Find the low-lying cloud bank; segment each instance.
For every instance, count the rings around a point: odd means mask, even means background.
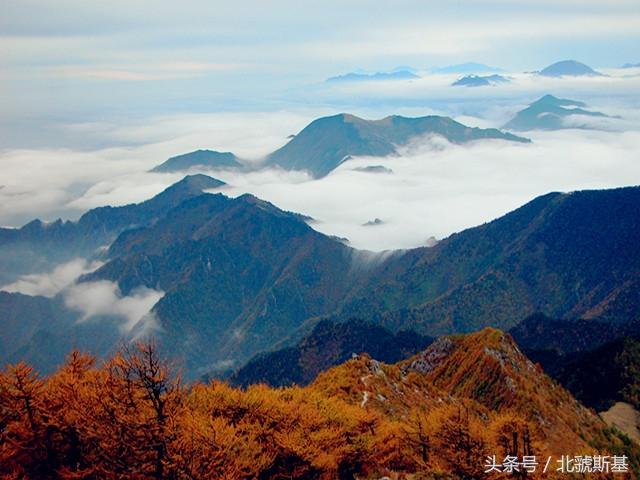
[[[86,282],[75,284],[64,292],[65,305],[82,313],[81,321],[87,321],[93,317],[106,316],[116,316],[122,318],[123,322],[118,326],[123,334],[131,332],[149,313],[152,308],[163,296],[165,292],[142,287],[135,290],[128,296],[123,296],[116,283],[108,281],[99,281],[95,282]],[[149,328],[153,327],[154,318],[150,315],[147,319],[149,323]]]
[[[13,283],[0,287],[0,290],[34,296],[42,296],[51,298],[72,285],[75,280],[82,275],[95,270],[101,266],[102,262],[96,261],[90,262],[82,258],[77,258],[66,263],[59,265],[49,272],[26,275]]]
[[[385,158],[353,158],[322,180],[311,180],[305,173],[264,170],[247,173],[224,171],[205,172],[230,184],[223,192],[233,196],[250,192],[283,208],[310,215],[317,220],[312,226],[325,233],[348,238],[355,247],[377,250],[412,247],[425,244],[431,236],[439,238],[497,217],[539,195],[555,190],[563,191],[640,184],[640,167],[636,159],[640,146],[640,118],[637,107],[640,98],[629,93],[629,85],[637,86],[637,79],[606,78],[602,79],[534,80],[528,76],[514,86],[483,89],[447,89],[460,97],[458,101],[447,105],[447,112],[420,107],[361,109],[353,112],[366,118],[379,118],[394,112],[414,116],[445,112],[472,126],[495,127],[510,119],[514,112],[538,97],[537,88],[555,88],[545,92],[588,102],[591,108],[609,114],[611,118],[567,117],[566,127],[595,127],[603,130],[570,129],[553,132],[523,132],[534,141],[529,146],[498,141],[481,141],[460,147],[438,138],[418,139],[395,155]],[[146,200],[181,178],[183,174],[152,174],[147,171],[168,157],[200,148],[231,151],[254,163],[284,143],[313,119],[336,111],[323,108],[286,113],[219,113],[157,118],[150,122],[118,126],[74,125],[76,135],[93,136],[118,147],[89,151],[59,150],[19,150],[0,152],[0,224],[18,226],[37,216],[46,220],[61,216],[74,219],[89,208],[105,205],[119,205]],[[360,87],[392,100],[395,92],[410,96],[425,96],[433,88],[433,99],[445,94],[426,80],[413,87],[399,85]],[[361,168],[381,165],[394,173],[372,173]]]
[[[86,259],[78,258],[60,265],[49,272],[27,275],[15,282],[0,288],[0,290],[34,296],[44,296],[50,298],[60,295],[68,308],[81,313],[80,322],[90,321],[95,318],[109,317],[117,322],[117,327],[123,335],[131,334],[138,337],[158,328],[157,320],[151,311],[153,307],[163,296],[165,292],[142,287],[135,290],[128,296],[123,296],[116,282],[102,281],[75,283],[79,277],[100,267],[102,262],[90,262]]]
[[[225,178],[232,186],[228,193],[235,195],[248,191],[285,209],[300,211],[318,220],[312,227],[325,233],[348,238],[354,246],[376,250],[413,247],[426,244],[431,236],[442,238],[454,232],[489,221],[518,207],[537,196],[553,191],[566,191],[640,184],[640,165],[636,159],[640,144],[640,132],[598,132],[582,130],[566,130],[555,132],[531,132],[534,143],[525,145],[496,141],[481,141],[465,146],[448,145],[443,139],[424,139],[402,150],[399,156],[383,158],[355,158],[345,163],[325,179],[314,181],[301,181],[299,175],[286,172],[267,171]],[[394,174],[366,173],[358,168],[381,164]],[[363,226],[376,218],[382,220],[379,224]]]
[[[180,115],[133,121],[125,125],[99,124],[69,124],[63,127],[66,135],[75,138],[94,139],[89,143],[110,145],[110,147],[90,150],[62,148],[50,149],[21,149],[0,151],[0,226],[19,226],[34,218],[51,219],[58,217],[75,218],[86,209],[107,204],[118,205],[141,201],[154,195],[181,178],[181,175],[153,175],[144,173],[172,156],[201,148],[232,151],[249,162],[258,161],[262,156],[284,144],[288,135],[296,132],[314,117],[310,114],[290,114],[276,113],[239,114],[233,113]],[[94,203],[74,200],[90,196],[94,198]],[[100,197],[101,192],[108,196]]]

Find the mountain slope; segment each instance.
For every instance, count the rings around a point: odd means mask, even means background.
[[[113,259],[83,281],[107,280],[116,281],[125,295],[140,285],[167,292],[153,310],[163,330],[163,336],[171,351],[184,354],[188,371],[205,373],[243,360],[283,339],[308,318],[332,313],[364,269],[353,259],[353,250],[339,242],[314,231],[296,215],[281,210],[248,194],[233,200],[220,195],[205,194],[182,203],[154,226],[126,232],[114,242],[109,253]]]
[[[535,313],[508,331],[531,359],[538,352],[553,352],[559,355],[571,354],[581,352],[591,351],[605,344],[626,336],[631,336],[640,331],[640,320],[628,321],[621,325],[616,325],[595,319],[552,319],[540,313]]]
[[[2,327],[2,335],[0,335],[0,368],[7,363],[28,362],[47,375],[62,363],[66,355],[74,348],[81,348],[85,351],[90,351],[97,355],[107,354],[121,338],[121,333],[117,327],[118,323],[111,321],[107,318],[82,321],[80,314],[67,308],[61,298],[47,298],[0,291],[0,323]]]
[[[258,383],[265,383],[271,386],[305,385],[314,380],[319,373],[329,368],[345,362],[355,354],[367,353],[375,358],[388,363],[395,362],[408,357],[425,348],[433,339],[410,332],[400,332],[396,335],[380,326],[356,319],[341,323],[337,323],[326,320],[319,322],[312,331],[293,347],[288,347],[256,356],[230,377],[231,384],[243,386]]]
[[[80,257],[91,257],[96,255],[98,249],[112,242],[118,234],[127,229],[146,225],[155,222],[169,210],[187,199],[201,194],[203,190],[219,188],[225,183],[204,175],[189,175],[152,198],[141,203],[115,207],[100,207],[88,211],[76,222],[58,220],[48,224],[36,219],[19,229],[0,229],[0,260],[3,266],[0,272],[0,285],[14,281],[21,275],[49,270],[55,265]]]
[[[417,409],[434,410],[450,404],[467,411],[469,417],[485,418],[508,412],[530,422],[531,433],[537,443],[537,453],[554,455],[567,454],[567,447],[576,452],[587,451],[607,445],[613,438],[605,423],[593,412],[584,407],[565,390],[546,375],[522,354],[509,335],[495,329],[485,329],[474,334],[445,337],[437,340],[423,352],[410,359],[391,365],[384,364],[365,356],[353,360],[320,375],[311,386],[328,394],[383,413],[397,419],[412,418]],[[623,442],[618,439],[617,443],[620,447]],[[514,428],[518,420],[512,420]]]
[[[640,328],[640,321],[636,320],[620,325],[615,325],[595,320],[562,320],[552,319],[540,314],[534,314],[509,331],[529,358],[541,365],[545,372],[560,383],[584,404],[601,412],[608,409],[618,402],[625,402],[636,408],[640,408],[640,343],[637,338]]]
[[[394,154],[397,147],[406,144],[413,138],[421,135],[432,134],[444,136],[451,143],[463,143],[480,139],[499,139],[526,143],[527,139],[501,132],[496,129],[483,129],[467,127],[447,117],[430,116],[415,118],[392,116],[376,121],[365,120],[349,114],[341,114],[317,119],[306,127],[285,145],[267,157],[267,165],[280,167],[286,170],[306,170],[315,178],[324,177],[351,156],[384,156]]]
[[[364,318],[395,332],[409,329],[428,336],[476,330],[489,325],[509,329],[536,311],[560,320],[597,319],[620,331],[640,319],[640,260],[636,246],[640,233],[640,187],[543,195],[495,221],[450,236],[432,247],[379,255],[355,250],[308,227],[303,218],[246,194],[233,200],[220,194],[201,194],[202,188],[211,185],[212,179],[196,177],[141,205],[144,223],[132,229],[139,206],[93,210],[85,221],[98,227],[96,237],[124,228],[102,259],[109,262],[80,281],[114,280],[124,296],[142,286],[166,292],[153,311],[170,351],[183,358],[188,377],[236,366],[261,351],[272,349],[304,325],[310,325],[320,317],[334,316],[338,319]]]
[[[587,105],[582,102],[566,99],[562,99],[549,95],[545,95],[531,104],[526,108],[518,112],[515,117],[502,127],[507,130],[525,131],[532,130],[553,130],[565,128],[588,128],[587,124],[582,123],[582,127],[579,119],[574,118],[572,122],[567,121],[573,116],[608,117],[603,113],[584,109]]]
[[[470,331],[490,325],[508,329],[526,317],[539,311],[555,318],[595,318],[620,324],[638,319],[640,258],[637,254],[636,239],[640,237],[640,187],[631,187],[602,191],[583,191],[566,194],[554,193],[543,196],[490,223],[455,234],[432,247],[412,250],[386,264],[369,279],[366,287],[350,297],[342,311],[343,316],[373,317],[392,330],[403,328],[412,329],[428,335]]]
[[[608,409],[616,402],[627,402],[640,410],[640,342],[638,338],[640,322],[636,321],[617,326],[595,320],[556,320],[537,314],[526,319],[510,331],[527,356],[541,365],[546,372],[569,390],[572,394],[586,405],[600,411]]]
[[[154,168],[150,171],[161,173],[168,172],[185,171],[195,167],[214,169],[236,169],[244,167],[239,160],[232,152],[221,152],[209,150],[197,150],[192,152],[172,157]]]
[[[566,356],[559,367],[555,378],[585,404],[599,411],[608,410],[615,402],[627,402],[640,411],[640,339],[631,337],[624,337],[605,344],[594,350]]]
[[[506,334],[489,328],[475,334],[442,339],[414,358],[388,365],[363,355],[323,374],[310,386],[271,389],[261,384],[238,390],[218,381],[183,385],[171,363],[163,360],[153,342],[125,346],[102,363],[75,351],[54,375],[42,379],[25,364],[0,370],[3,420],[0,477],[50,478],[53,473],[69,477],[130,478],[132,473],[138,478],[223,478],[351,480],[358,478],[390,478],[476,480],[498,478],[562,478],[556,467],[570,455],[572,465],[585,464],[573,456],[625,455],[630,472],[594,474],[594,478],[638,478],[640,447],[611,428],[526,359]],[[507,456],[520,460],[524,456],[535,456],[536,474],[486,473],[488,456],[500,465]]]

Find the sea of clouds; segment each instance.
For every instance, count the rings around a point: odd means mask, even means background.
[[[640,184],[640,116],[638,112],[640,80],[633,69],[612,71],[609,77],[566,79],[547,79],[534,75],[512,74],[513,84],[498,87],[466,88],[448,87],[449,75],[434,75],[406,82],[376,82],[343,86],[321,85],[322,95],[330,95],[334,102],[367,119],[398,113],[413,116],[429,114],[447,114],[470,126],[500,127],[518,110],[546,92],[587,102],[592,109],[608,113],[609,118],[573,116],[566,119],[568,129],[551,132],[522,132],[534,141],[529,145],[494,140],[454,146],[439,138],[418,138],[388,158],[353,158],[326,177],[316,181],[302,172],[287,172],[271,169],[251,172],[205,171],[229,184],[224,193],[233,197],[250,192],[284,209],[296,211],[314,217],[313,227],[324,233],[347,238],[354,247],[375,250],[409,248],[425,244],[430,237],[443,238],[452,233],[491,220],[546,192],[623,186]],[[303,106],[267,112],[233,112],[160,116],[118,125],[103,123],[69,124],[64,127],[77,136],[111,146],[107,148],[7,150],[0,152],[0,225],[18,226],[32,219],[76,218],[88,209],[104,205],[118,205],[145,200],[182,178],[183,174],[156,174],[147,171],[171,156],[201,148],[230,151],[255,165],[316,117],[336,113],[336,108]],[[358,89],[368,106],[346,105],[346,99],[351,89]],[[383,165],[394,173],[368,173],[358,167]],[[411,100],[431,96],[434,107],[411,106]],[[371,106],[376,97],[390,103],[377,108]],[[377,218],[383,222],[373,226],[363,225]],[[446,103],[452,95],[457,101]]]
[[[0,151],[0,225],[17,227],[32,219],[78,218],[85,210],[104,205],[119,205],[146,200],[182,178],[185,173],[163,174],[148,171],[171,156],[202,148],[231,152],[259,168],[262,160],[315,118],[345,111],[373,120],[393,113],[414,116],[433,114],[449,115],[469,126],[500,127],[520,109],[546,93],[587,102],[592,109],[608,113],[608,118],[577,116],[566,119],[567,130],[521,132],[533,142],[525,144],[494,140],[479,141],[464,145],[452,145],[440,137],[426,136],[399,148],[397,154],[382,158],[354,157],[322,179],[312,179],[305,173],[260,168],[250,172],[203,171],[228,183],[220,192],[233,197],[249,192],[282,208],[312,216],[311,226],[321,232],[348,239],[353,247],[379,252],[428,245],[451,234],[496,218],[547,192],[640,185],[640,97],[640,78],[617,70],[608,78],[549,80],[530,75],[512,75],[514,82],[506,86],[469,89],[449,87],[449,76],[428,77],[417,81],[338,86],[318,85],[313,96],[332,100],[261,112],[229,112],[162,115],[120,123],[100,122],[59,124],[67,138],[82,138],[82,145],[7,149]],[[139,289],[125,297],[114,282],[77,282],[78,277],[99,267],[100,263],[79,258],[48,271],[26,276],[0,289],[29,295],[60,296],[68,308],[79,312],[81,321],[107,317],[116,318],[122,334],[138,336],[160,327],[151,310],[164,294],[156,289]],[[362,168],[381,165],[387,170],[373,173]],[[352,88],[359,88],[359,96],[354,101]],[[367,258],[379,257],[361,252]]]

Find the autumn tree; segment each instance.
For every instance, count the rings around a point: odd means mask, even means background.
[[[181,406],[181,387],[179,378],[172,374],[168,364],[160,359],[155,341],[123,345],[120,350],[105,366],[99,378],[94,400],[98,417],[97,421],[103,458],[116,476],[162,479],[174,477],[168,456],[168,446],[174,439],[177,419]]]
[[[24,363],[20,363],[14,366],[9,366],[0,376],[0,471],[5,475],[11,474],[18,477],[27,478],[49,478],[53,459],[53,452],[51,446],[51,432],[47,424],[47,416],[44,410],[44,385],[32,368]]]
[[[95,373],[92,369],[95,363],[95,358],[77,351],[73,351],[56,373],[49,378],[45,385],[45,405],[50,430],[55,433],[53,438],[57,459],[55,469],[60,478],[84,478],[93,474],[95,470],[91,453],[94,449],[95,443],[86,432],[92,430],[93,425],[92,421],[95,404],[90,401],[87,392],[95,387]]]
[[[516,457],[521,460],[524,457],[533,457],[539,454],[539,448],[534,428],[525,420],[516,414],[509,412],[505,412],[495,416],[492,421],[489,430],[490,439],[495,449],[493,453],[499,458],[504,458],[508,456]],[[525,478],[531,477],[533,472],[528,472],[527,469],[521,468],[511,476]]]
[[[407,421],[407,425],[405,428],[405,433],[414,455],[413,456],[420,469],[425,469],[431,464],[430,459],[432,452],[432,437],[435,429],[432,424],[431,419],[427,411],[422,407],[418,407],[411,412]]]
[[[432,412],[432,424],[438,426],[433,435],[438,454],[445,462],[448,470],[462,479],[476,480],[484,477],[484,454],[486,449],[487,441],[484,431],[486,426],[463,404],[442,407]]]

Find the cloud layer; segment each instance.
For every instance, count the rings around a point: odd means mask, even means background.
[[[318,219],[313,227],[325,233],[349,238],[354,246],[376,250],[411,247],[423,244],[431,235],[439,238],[492,219],[547,191],[613,187],[640,183],[640,167],[636,158],[640,143],[639,98],[631,92],[639,80],[613,77],[602,79],[550,80],[556,87],[555,94],[589,102],[590,107],[621,118],[568,118],[568,122],[588,123],[608,131],[571,129],[555,132],[524,132],[535,141],[528,146],[497,141],[483,141],[464,146],[450,145],[438,138],[418,139],[391,158],[356,158],[346,163],[326,178],[315,182],[303,173],[268,170],[244,174],[229,172],[206,172],[228,183],[227,195],[251,192],[285,209],[298,211]],[[128,125],[78,124],[69,127],[76,135],[102,137],[105,143],[128,143],[129,147],[114,147],[90,151],[72,150],[17,150],[1,153],[0,188],[0,224],[19,225],[35,217],[51,219],[58,215],[74,218],[89,208],[105,205],[118,205],[145,200],[181,178],[183,174],[151,174],[146,171],[173,155],[200,148],[228,150],[254,162],[286,142],[286,137],[301,130],[312,118],[336,111],[321,109],[281,113],[229,113],[159,117],[149,124],[133,122]],[[448,96],[451,90],[462,91],[460,103],[448,105],[446,111],[414,107],[395,110],[393,106],[360,109],[354,112],[366,118],[378,118],[396,112],[412,115],[447,113],[468,124],[486,127],[501,125],[528,102],[538,97],[548,80],[525,77],[514,86],[488,90],[495,97],[487,98],[477,89],[457,89],[429,84],[379,85],[368,87],[377,95],[393,97],[395,91],[418,96],[429,88]],[[380,164],[392,170],[393,174],[366,173],[359,168]],[[584,96],[566,94],[572,87],[577,93],[584,89]],[[382,224],[362,227],[378,217]]]
[[[150,327],[154,320],[149,315],[150,310],[162,297],[164,293],[156,290],[145,288],[138,288],[128,296],[123,296],[115,283],[108,281],[98,281],[96,282],[86,282],[75,284],[64,292],[65,304],[70,308],[82,313],[82,321],[86,321],[94,317],[105,316],[114,316],[122,318],[123,322],[118,326],[123,334],[131,332],[138,323],[146,319]]]
[[[0,290],[21,293],[26,295],[43,296],[51,298],[70,286],[78,277],[84,274],[95,270],[103,264],[96,261],[90,262],[82,258],[78,258],[69,262],[59,265],[51,271],[43,273],[26,275],[14,283],[0,287]]]
[[[128,296],[124,296],[115,282],[105,281],[75,283],[80,276],[95,270],[103,264],[97,261],[90,262],[80,257],[69,262],[59,265],[50,272],[26,275],[14,283],[0,287],[4,291],[51,298],[61,295],[67,307],[81,313],[80,322],[88,321],[97,317],[106,317],[117,320],[117,326],[122,334],[134,334],[136,338],[154,329],[158,328],[156,318],[151,312],[152,307],[162,298],[164,292],[142,287],[135,290]]]
[[[228,178],[232,195],[249,191],[285,209],[300,211],[318,220],[313,227],[323,232],[348,238],[357,247],[376,250],[413,247],[424,244],[431,235],[441,239],[454,232],[489,221],[522,205],[536,196],[553,191],[566,191],[640,184],[640,165],[637,161],[637,152],[640,147],[640,132],[600,132],[581,130],[566,130],[557,132],[538,132],[532,135],[534,142],[526,145],[495,141],[483,141],[464,146],[449,145],[442,139],[424,139],[401,151],[401,156],[384,158],[356,158],[347,162],[322,181],[306,181],[297,174],[269,171]],[[361,172],[357,168],[380,164],[392,170],[393,174]],[[362,226],[376,217],[384,222],[375,226]]]

